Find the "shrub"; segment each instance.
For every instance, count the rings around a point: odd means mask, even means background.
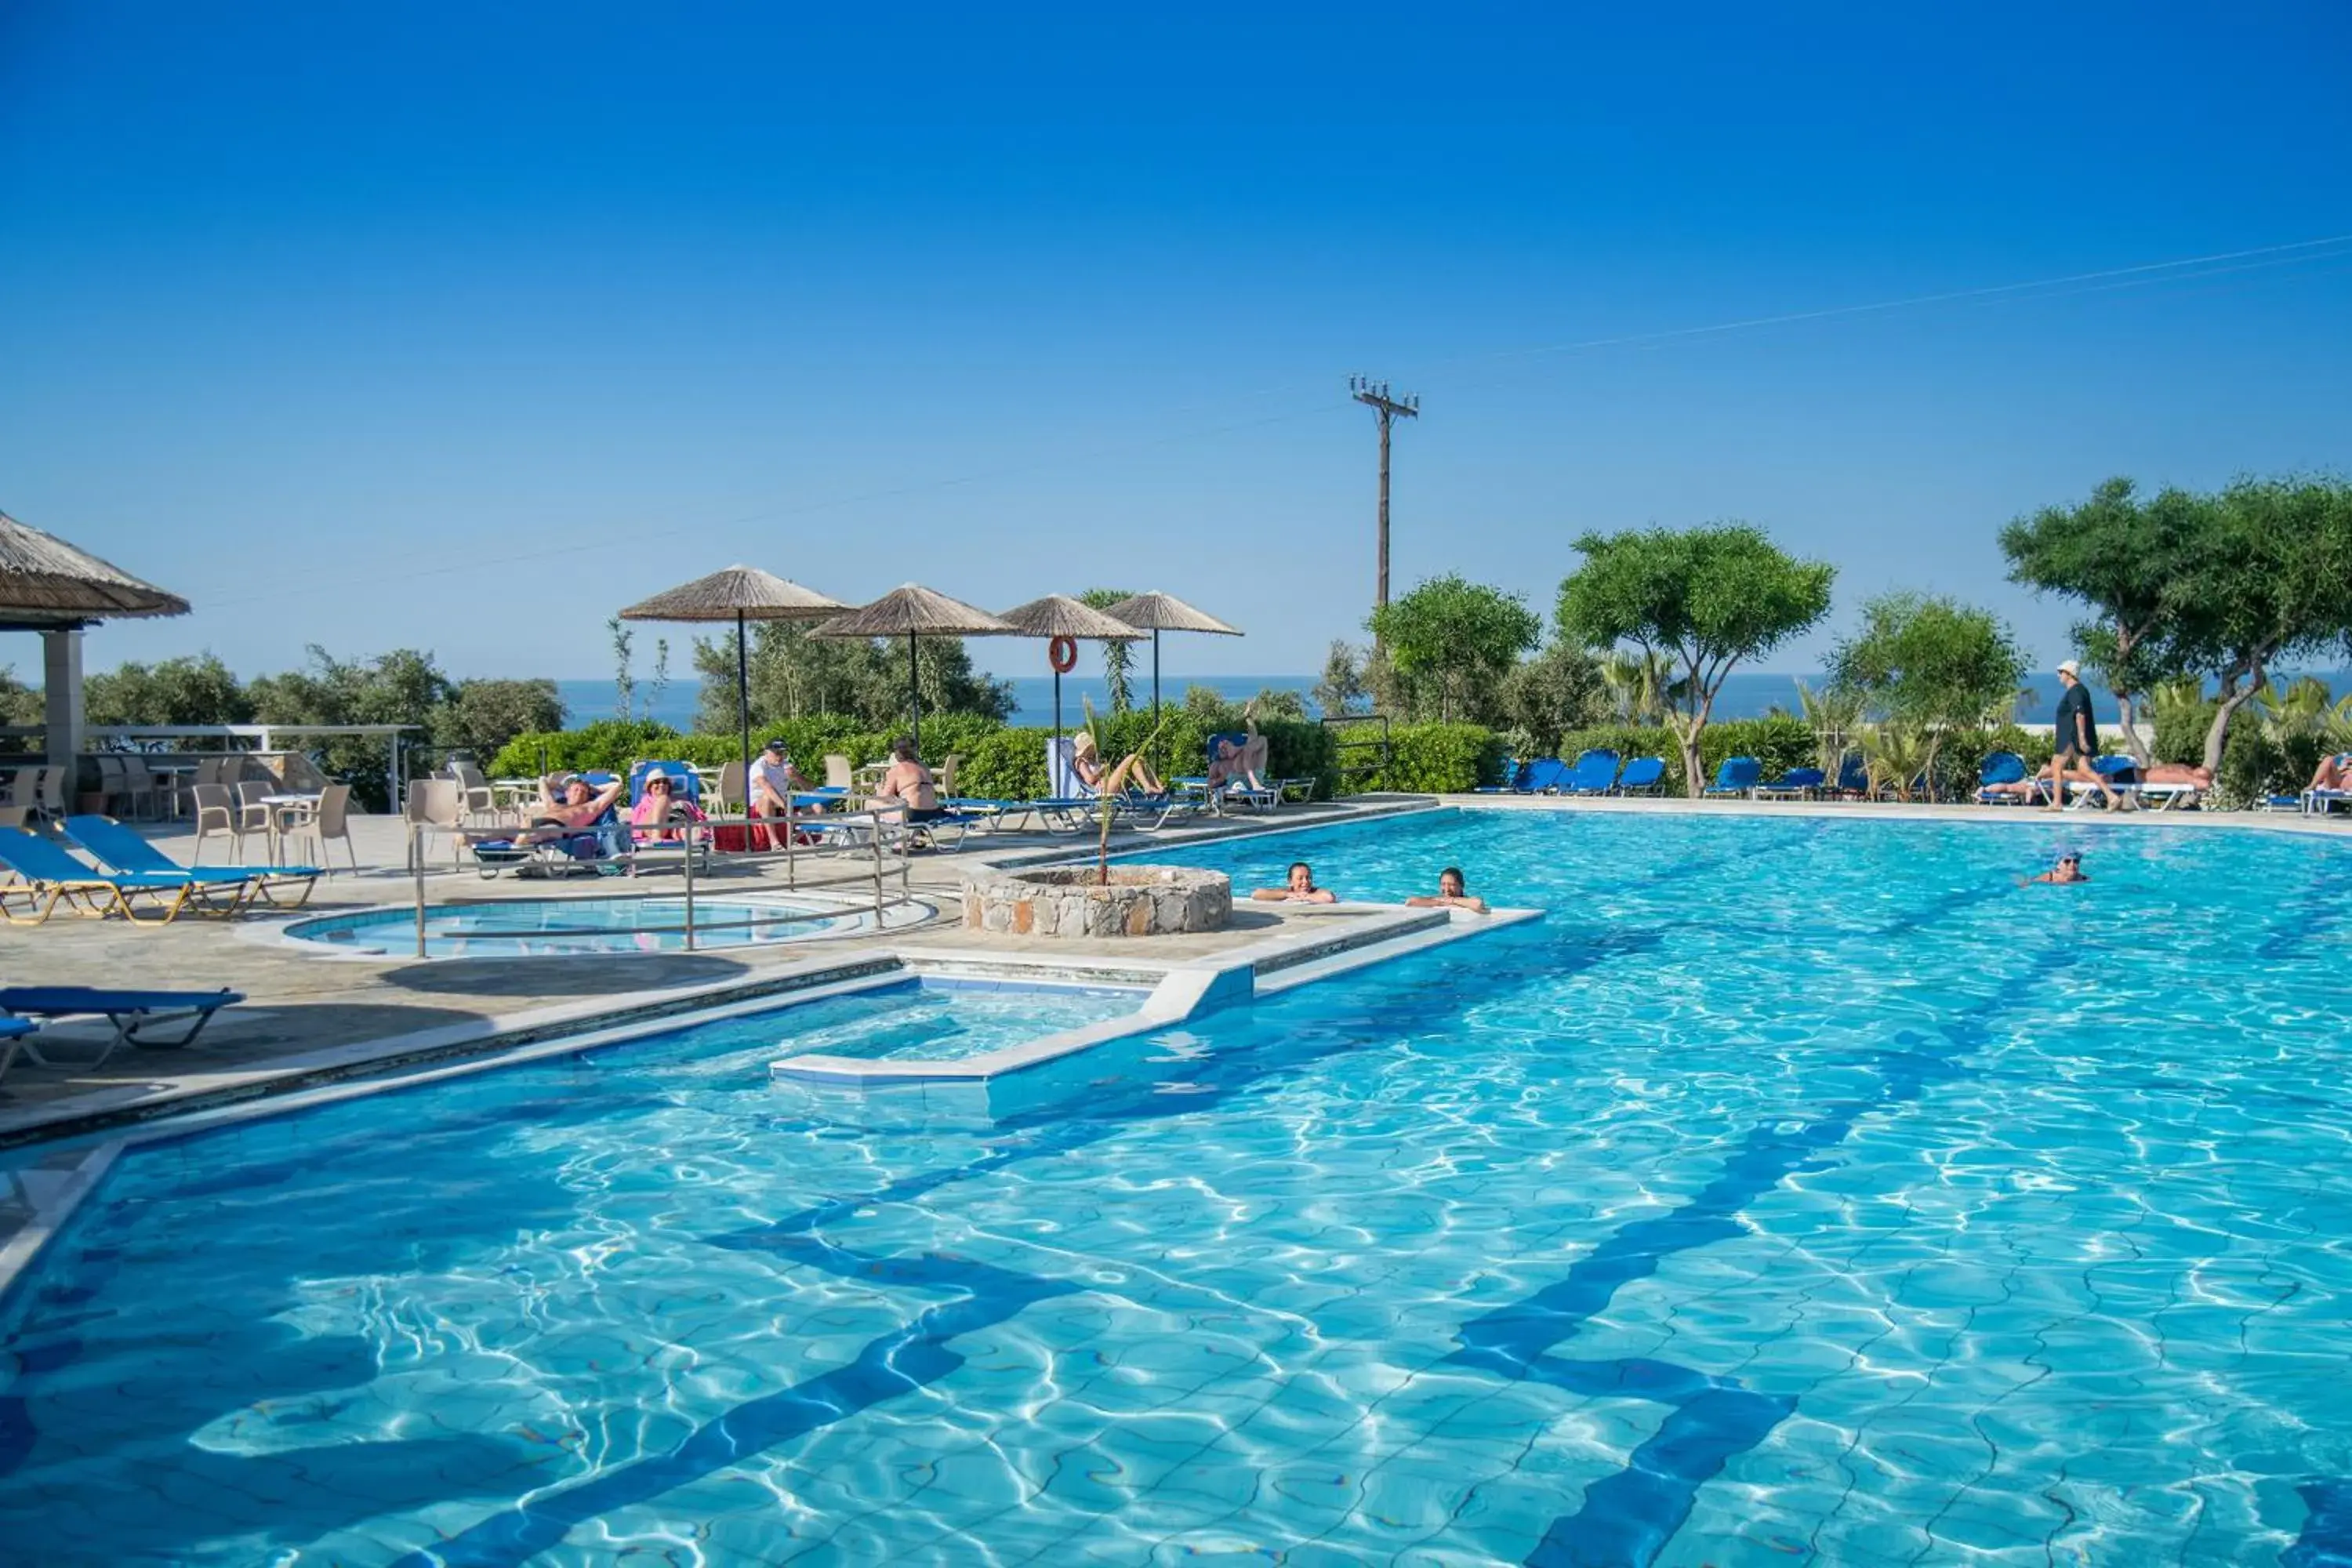
[[[1355,786],[1363,791],[1392,791],[1409,793],[1465,793],[1480,785],[1500,783],[1505,748],[1501,735],[1479,725],[1433,723],[1393,725],[1389,731],[1390,753],[1387,764]]]
[[[2308,734],[2273,738],[2252,723],[2233,721],[2225,740],[2221,766],[2216,778],[2212,804],[2221,808],[2242,808],[2272,794],[2294,794],[2307,784],[2327,748],[2324,737]]]

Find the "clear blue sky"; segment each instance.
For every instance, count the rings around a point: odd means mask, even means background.
[[[2352,5],[1889,5],[1129,7],[184,6],[16,0],[0,8],[0,508],[187,595],[195,616],[93,633],[92,666],[210,647],[246,674],[292,665],[312,640],[345,656],[422,645],[458,674],[599,675],[612,608],[740,558],[855,600],[912,578],[991,607],[1103,583],[1185,595],[1252,634],[1172,646],[1171,673],[1307,670],[1370,598],[1373,426],[1344,381],[1365,370],[1426,402],[1397,442],[1397,584],[1450,569],[1521,590],[1546,614],[1582,530],[1740,516],[1840,566],[1837,617],[1772,666],[1808,668],[1863,594],[1900,584],[1995,604],[2043,658],[2057,657],[2066,615],[2006,585],[1992,535],[2004,519],[2116,474],[2211,487],[2242,471],[2352,468],[2352,245],[1930,305],[1582,350],[1528,351],[2352,235]],[[1042,673],[1034,644],[977,647],[999,674]],[[0,647],[23,674],[38,652],[20,637]]]

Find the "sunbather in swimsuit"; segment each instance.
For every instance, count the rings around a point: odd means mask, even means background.
[[[532,814],[530,827],[520,832],[503,831],[477,837],[509,838],[517,848],[562,840],[591,826],[616,803],[626,786],[618,778],[599,791],[577,774],[565,776],[560,793],[543,777],[540,782],[540,800]]]
[[[940,805],[935,783],[929,771],[917,759],[911,742],[900,741],[894,748],[892,763],[881,780],[876,795],[866,803],[875,815],[899,821],[917,823],[936,820],[947,815]]]
[[[1087,790],[1099,792],[1109,771],[1103,764],[1091,734],[1082,731],[1074,740],[1072,752],[1072,773]],[[1153,795],[1166,795],[1166,786],[1152,771],[1147,762],[1138,752],[1127,776],[1126,786]]]
[[[2327,756],[2322,759],[2307,789],[2314,790],[2344,790],[2352,787],[2352,752]]]

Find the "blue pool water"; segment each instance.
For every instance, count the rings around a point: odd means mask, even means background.
[[[1303,855],[1342,893],[1394,896],[1459,863],[1476,890],[1552,916],[1073,1058],[1071,1096],[991,1127],[859,1117],[766,1079],[781,1027],[773,1016],[270,1120],[131,1154],[0,1319],[0,1542],[38,1542],[44,1563],[1071,1563],[2326,1564],[2352,1551],[2352,1106],[2347,1100],[2352,859],[2338,845],[2137,825],[2049,827],[1495,813],[1440,816],[1192,852],[1255,879]],[[2062,840],[2087,850],[2087,888],[2015,887]]]
[[[793,1055],[819,1054],[870,1059],[956,1060],[981,1056],[1048,1034],[1135,1013],[1148,994],[1141,989],[1066,985],[1005,985],[924,978],[814,1002],[779,1016],[773,1026]]]
[[[584,897],[500,900],[464,905],[430,905],[426,910],[425,956],[434,958],[568,955],[684,952],[687,910],[682,897]],[[914,904],[887,908],[878,926],[873,910],[779,899],[751,900],[704,898],[695,900],[696,951],[801,941],[871,931],[913,922],[925,912]],[[333,951],[403,955],[416,952],[414,910],[389,909],[296,921],[284,934]]]

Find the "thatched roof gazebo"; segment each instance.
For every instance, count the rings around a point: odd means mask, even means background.
[[[1143,631],[1066,595],[1048,595],[1007,611],[1000,618],[1021,635],[1075,643],[1079,640],[1115,641],[1142,640]],[[1054,682],[1054,737],[1057,742],[1061,735],[1061,679],[1066,667],[1048,657]]]
[[[1172,595],[1154,591],[1133,595],[1110,606],[1107,614],[1130,626],[1150,631],[1153,655],[1153,708],[1156,716],[1160,707],[1160,633],[1165,629],[1233,636],[1244,635],[1240,630]]]
[[[622,619],[692,623],[734,623],[738,653],[739,717],[740,722],[742,759],[748,782],[751,757],[748,689],[747,620],[822,620],[851,607],[812,589],[751,566],[737,564],[650,597],[618,612]]]
[[[53,763],[78,756],[82,745],[81,631],[91,623],[113,618],[173,616],[191,613],[188,602],[62,540],[0,513],[0,630],[35,631],[42,635],[47,756]]]
[[[857,611],[827,621],[813,629],[811,636],[836,638],[873,638],[906,637],[908,642],[912,737],[919,752],[920,700],[916,657],[916,639],[922,636],[961,637],[1013,634],[1016,629],[989,612],[911,583],[895,590]]]

